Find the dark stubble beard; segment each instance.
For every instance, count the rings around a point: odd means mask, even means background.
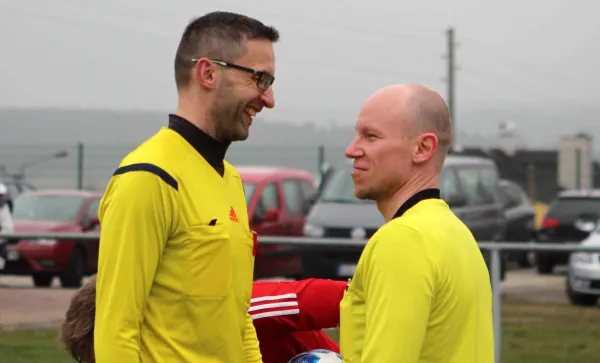
[[[243,119],[243,115],[246,105],[236,100],[229,82],[226,81],[220,86],[215,104],[211,111],[211,117],[214,123],[216,137],[219,141],[226,142],[242,141],[248,138],[248,131]]]
[[[358,199],[365,200],[369,200],[378,201],[383,200],[388,198],[396,192],[399,189],[401,181],[396,177],[391,175],[388,175],[383,179],[381,183],[375,186],[360,189],[356,189],[355,195]]]

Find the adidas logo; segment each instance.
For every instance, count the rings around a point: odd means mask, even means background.
[[[238,223],[239,221],[235,211],[232,206],[231,208],[230,206],[230,210],[229,217],[231,222],[233,222]]]

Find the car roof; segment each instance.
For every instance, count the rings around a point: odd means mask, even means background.
[[[72,196],[93,197],[101,197],[103,193],[100,193],[93,191],[73,189],[45,189],[41,190],[29,191],[22,193],[22,195],[59,195]]]
[[[600,189],[567,189],[569,190],[564,190],[558,193],[558,198],[566,199],[569,198],[600,198]]]
[[[248,182],[259,182],[263,180],[281,177],[291,178],[290,177],[312,180],[314,176],[309,172],[302,169],[297,169],[280,167],[266,166],[241,166],[235,167],[236,170],[240,175],[243,181]]]

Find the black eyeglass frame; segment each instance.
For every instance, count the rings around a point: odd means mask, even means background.
[[[267,91],[270,86],[274,83],[275,77],[268,73],[264,71],[259,71],[232,63],[219,60],[208,59],[213,63],[221,66],[235,69],[246,72],[253,75],[253,78],[255,78],[257,87],[262,91]],[[201,59],[194,58],[196,59],[192,59],[193,62],[197,62]]]

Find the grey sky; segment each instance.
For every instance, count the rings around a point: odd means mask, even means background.
[[[600,127],[590,129],[592,123],[600,120],[600,109],[596,101],[600,95],[600,23],[598,19],[600,3],[590,0],[569,1],[545,0],[486,2],[473,0],[435,1],[306,1],[300,2],[265,0],[257,1],[174,1],[132,0],[94,2],[85,0],[19,1],[0,0],[0,41],[3,45],[0,66],[0,107],[30,106],[158,110],[167,112],[174,110],[176,99],[172,68],[173,58],[181,32],[191,17],[219,9],[243,12],[278,27],[282,40],[276,47],[276,109],[263,112],[264,120],[334,122],[352,125],[363,101],[377,88],[392,83],[420,82],[428,84],[446,97],[445,73],[446,29],[450,24],[456,28],[457,52],[457,121],[460,128],[490,133],[505,116],[501,110],[513,110],[511,118],[525,130],[533,118],[543,119],[559,113],[550,128],[565,132],[578,126],[600,137]],[[472,113],[485,114],[488,107],[499,112],[484,120]],[[574,114],[578,116],[563,125],[560,120]],[[541,137],[556,138],[551,131]]]

